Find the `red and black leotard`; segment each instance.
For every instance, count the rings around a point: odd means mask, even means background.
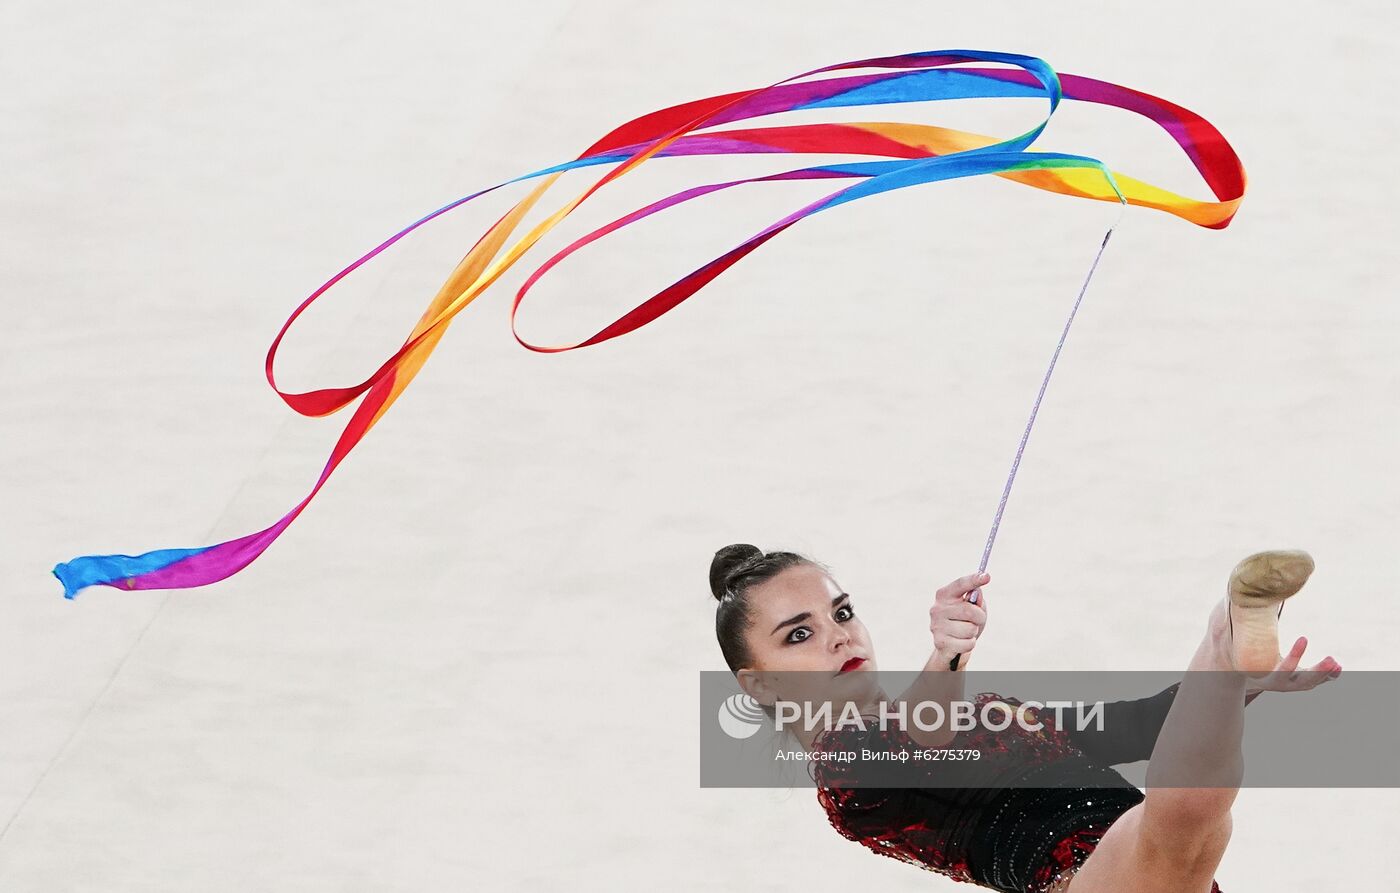
[[[946,747],[980,751],[977,763],[911,762],[901,765],[897,772],[958,773],[980,781],[972,787],[870,786],[871,767],[819,759],[810,764],[818,798],[838,832],[876,852],[964,881],[1007,893],[1041,893],[1063,873],[1084,863],[1112,822],[1146,796],[1109,766],[1148,759],[1178,688],[1177,684],[1150,698],[1104,704],[1104,727],[1071,731],[1056,727],[1054,711],[1044,710],[1030,714],[1044,727],[1033,732],[1014,721],[998,732],[981,725],[959,733]],[[821,734],[813,751],[923,749],[894,726],[883,732],[872,719],[865,730],[838,728]],[[984,706],[999,701],[1019,711],[1023,702],[985,691],[975,697],[975,715],[980,717]]]

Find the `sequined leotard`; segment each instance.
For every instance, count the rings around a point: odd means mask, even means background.
[[[1053,710],[1029,714],[1044,727],[1032,732],[1016,722],[997,732],[981,725],[958,734],[947,748],[977,750],[981,754],[974,777],[995,782],[985,787],[870,786],[870,768],[819,759],[810,765],[819,800],[837,831],[879,853],[964,881],[1007,893],[1045,893],[1082,865],[1112,823],[1146,796],[1110,766],[1149,758],[1178,686],[1174,685],[1153,697],[1105,704],[1103,729],[1072,730],[1057,728]],[[814,750],[921,748],[894,726],[883,732],[873,723],[865,730],[838,727],[821,735]],[[1023,702],[985,691],[975,697],[976,714],[998,701],[1019,711]],[[952,763],[907,763],[902,772],[950,772]],[[1221,893],[1214,881],[1210,893]],[[850,783],[858,771],[860,784]]]

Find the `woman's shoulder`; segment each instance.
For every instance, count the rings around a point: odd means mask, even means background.
[[[906,746],[912,741],[897,718],[863,713],[857,722],[849,722],[837,725],[818,734],[813,743],[813,751],[827,751],[862,747],[870,749],[886,749]]]
[[[833,785],[855,778],[858,770],[868,765],[872,754],[895,754],[907,752],[917,746],[895,719],[873,715],[861,715],[859,723],[851,722],[840,724],[819,733],[813,742],[811,756],[812,777],[818,786]]]

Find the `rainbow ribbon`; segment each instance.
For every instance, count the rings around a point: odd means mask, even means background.
[[[527,349],[548,353],[595,345],[643,327],[681,303],[742,258],[805,217],[854,200],[924,183],[987,174],[1065,195],[1156,208],[1207,228],[1227,227],[1244,195],[1245,175],[1239,159],[1221,134],[1201,116],[1158,97],[1103,81],[1056,72],[1039,58],[1002,52],[947,50],[863,59],[818,68],[763,87],[699,99],[643,115],[614,129],[574,160],[526,174],[456,200],[410,224],[334,275],[296,308],[273,340],[264,363],[268,382],[290,408],[306,416],[330,415],[363,395],[310,493],[270,528],[203,548],[157,550],[140,555],[83,556],[54,567],[69,599],[87,586],[104,585],[133,590],[191,588],[223,580],[247,566],[272,544],[312,500],[340,463],[387,411],[420,370],[453,319],[549,231],[604,185],[653,157],[765,153],[840,154],[886,159],[804,167],[764,176],[701,185],[678,192],[617,219],[574,241],[539,267],[518,290],[511,309],[511,334]],[[545,346],[528,343],[516,332],[515,315],[526,293],[547,270],[578,249],[622,227],[673,206],[718,191],[750,183],[802,179],[859,180],[782,218],[643,302],[590,337],[576,344]],[[278,388],[273,370],[277,350],[290,327],[311,304],[344,277],[422,225],[463,204],[510,183],[539,177],[546,178],[485,232],[450,275],[400,348],[359,385],[290,394]],[[1216,198],[1212,201],[1193,200],[1108,169],[1101,161],[1080,155],[1028,151],[1064,98],[1118,107],[1147,117],[1162,127],[1182,148]],[[695,133],[698,129],[789,111],[954,99],[1041,96],[1050,102],[1045,118],[1029,131],[1007,140],[934,126],[901,122],[821,123]],[[619,165],[500,253],[508,238],[550,185],[568,169],[615,163]],[[880,72],[796,82],[814,75],[854,69],[884,69]],[[969,63],[990,63],[1008,68],[951,68]]]

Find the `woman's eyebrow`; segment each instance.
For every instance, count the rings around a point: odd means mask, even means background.
[[[807,619],[811,616],[810,612],[803,612],[795,616],[778,624],[770,634],[776,633],[783,628],[798,623]]]
[[[769,635],[776,633],[783,628],[789,626],[799,623],[810,618],[810,612],[803,612],[778,624]],[[832,606],[835,607],[841,602],[850,598],[848,593],[842,592],[832,599]]]

